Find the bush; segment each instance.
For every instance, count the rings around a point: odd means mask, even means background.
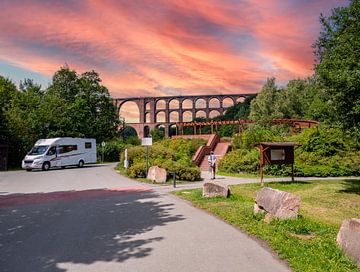
[[[280,141],[284,139],[289,134],[289,129],[282,126],[267,126],[256,124],[247,126],[249,127],[241,133],[234,136],[232,141],[232,145],[234,149],[253,149],[253,145],[259,142],[263,142]]]
[[[173,174],[175,171],[176,178],[177,180],[192,181],[200,180],[201,176],[201,172],[200,168],[195,166],[188,162],[179,160],[181,161],[167,161],[160,165],[160,167],[167,169],[168,179],[172,179],[173,178]]]
[[[149,168],[156,165],[167,170],[167,179],[170,180],[173,178],[173,174],[175,171],[176,180],[189,181],[193,181],[200,180],[201,176],[201,172],[199,168],[188,163],[175,162],[173,161],[168,161],[161,164],[155,164],[157,163],[151,164],[149,162]],[[127,175],[132,178],[146,178],[145,170],[146,172],[146,161],[141,161],[135,163],[127,169]]]
[[[176,179],[181,180],[189,181],[193,181],[200,180],[201,176],[201,172],[199,167],[187,167],[183,165],[179,164],[177,164],[175,171],[176,175]]]
[[[173,151],[176,157],[175,159],[176,161],[181,159],[189,161],[191,161],[193,155],[197,150],[200,146],[206,144],[206,141],[202,139],[191,139],[193,140],[185,139],[167,139],[158,144],[160,145],[160,146]]]
[[[289,165],[266,165],[264,168],[264,174],[272,175],[277,176],[291,176],[291,166]]]
[[[149,164],[153,165],[162,163],[164,161],[168,160],[172,160],[176,157],[175,153],[171,150],[161,146],[162,145],[154,145],[149,147],[148,154]],[[137,146],[128,149],[128,161],[130,166],[135,163],[141,161],[145,161],[146,159],[146,147],[144,146]],[[120,162],[124,161],[125,157],[125,155],[123,151],[120,155]]]
[[[339,129],[335,128],[331,128],[322,126],[306,130],[297,136],[293,137],[301,146],[301,151],[314,153],[315,155],[320,157],[324,156],[327,157],[332,156],[342,151],[349,151],[351,144],[351,139],[344,132]]]
[[[201,172],[199,168],[192,163],[192,156],[200,146],[206,143],[206,141],[201,139],[196,139],[192,140],[186,139],[168,139],[154,143],[149,149],[148,157],[149,161],[149,167],[157,165],[158,166],[166,169],[168,174],[168,178],[172,178],[172,173],[175,172],[177,180],[195,181],[200,179]],[[146,149],[144,146],[137,146],[128,149],[128,157],[129,167],[127,174],[132,178],[138,178],[145,177]],[[120,156],[120,161],[124,161],[125,157],[123,151]]]
[[[230,152],[225,155],[219,164],[219,170],[222,171],[232,173],[240,173],[244,172],[253,173],[259,171],[259,153],[256,149],[251,150],[239,149]]]
[[[150,131],[150,132],[153,142],[157,142],[163,140],[165,136],[165,132],[164,129],[159,128],[155,128]]]
[[[124,151],[127,146],[123,141],[117,140],[107,141],[105,147],[102,147],[101,144],[98,144],[97,147],[97,154],[98,158],[102,158],[103,153],[104,155],[104,161],[110,162],[114,162],[119,160],[119,154],[123,151]]]
[[[129,167],[127,171],[127,175],[132,178],[146,178],[146,163],[144,162],[138,162]]]
[[[129,145],[133,146],[137,146],[141,144],[141,140],[136,136],[131,136],[127,138],[126,138],[125,142]]]
[[[336,128],[331,128],[324,126],[303,130],[300,134],[286,137],[286,131],[279,129],[267,129],[266,127],[255,125],[244,131],[240,135],[236,135],[233,139],[233,145],[235,150],[225,155],[219,166],[220,170],[231,173],[237,173],[246,172],[250,173],[257,172],[259,168],[259,152],[254,149],[252,145],[256,142],[263,141],[275,141],[284,140],[298,142],[301,146],[295,149],[295,159],[294,170],[295,176],[312,176],[319,177],[360,175],[360,150],[356,151],[357,145],[348,134]],[[291,175],[291,167],[287,165],[267,165],[264,169],[264,173],[272,175],[283,176],[287,176]]]

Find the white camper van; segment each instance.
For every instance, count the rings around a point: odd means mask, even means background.
[[[97,159],[96,150],[96,139],[75,138],[67,137],[65,138],[61,138],[41,139],[36,142],[34,146],[22,161],[22,168],[30,171],[33,169],[39,169],[48,170],[52,167],[59,167],[64,168],[67,166],[76,165],[81,168],[86,163],[96,163]]]

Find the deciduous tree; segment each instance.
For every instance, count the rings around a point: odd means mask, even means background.
[[[321,15],[320,20],[322,29],[319,37],[314,45],[316,55],[319,62],[316,66],[316,74],[320,81],[323,85],[329,104],[336,115],[332,116],[333,121],[345,128],[350,128],[359,127],[360,123],[360,25],[360,0],[351,0],[349,6],[334,9],[329,17]]]

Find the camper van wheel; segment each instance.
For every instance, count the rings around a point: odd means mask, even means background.
[[[50,169],[50,163],[48,162],[44,162],[42,166],[42,168],[45,172],[46,171]]]
[[[84,161],[82,160],[80,160],[78,164],[78,167],[81,168],[84,166]]]

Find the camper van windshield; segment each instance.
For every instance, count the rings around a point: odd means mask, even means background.
[[[45,153],[49,146],[34,146],[28,154],[29,155],[40,155],[44,153]]]

